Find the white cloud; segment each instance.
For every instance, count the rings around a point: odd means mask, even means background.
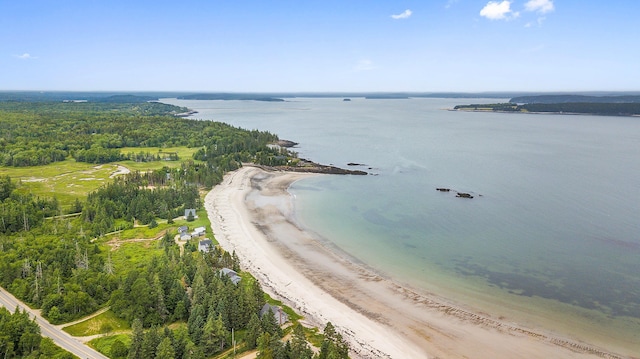
[[[412,15],[412,11],[409,9],[408,9],[403,12],[399,14],[397,14],[391,15],[391,18],[396,19],[404,19],[408,18]]]
[[[489,1],[485,6],[480,12],[480,15],[487,18],[491,20],[507,20],[515,18],[519,16],[519,12],[513,12],[510,7],[511,1],[505,0],[501,2],[493,1]]]
[[[32,56],[28,53],[24,53],[21,55],[15,55],[13,56],[19,59],[25,60],[36,59],[37,57]]]
[[[542,14],[550,12],[554,10],[554,5],[553,0],[530,0],[525,4],[525,8],[527,11],[536,12],[542,13]]]
[[[377,69],[377,67],[372,61],[367,59],[362,59],[364,60],[361,60],[355,65],[354,70],[357,71],[368,71],[372,70]]]

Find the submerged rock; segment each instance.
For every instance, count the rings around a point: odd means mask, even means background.
[[[456,197],[463,198],[474,198],[471,194],[467,193],[458,192],[456,196]]]

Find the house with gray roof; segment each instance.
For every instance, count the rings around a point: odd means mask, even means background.
[[[240,282],[241,278],[238,273],[228,268],[222,268],[220,272],[220,273],[225,275],[229,277],[233,283],[237,285]]]
[[[185,209],[184,217],[185,219],[189,217],[190,213],[191,214],[193,219],[197,219],[198,217],[196,213],[196,210],[192,208],[188,209]]]
[[[213,248],[213,244],[211,240],[209,239],[205,239],[198,242],[198,250],[201,252],[207,253],[208,252]]]
[[[266,303],[262,308],[260,311],[260,318],[262,318],[269,310],[272,311],[275,317],[277,324],[280,326],[284,325],[289,319],[287,314],[280,307]]]

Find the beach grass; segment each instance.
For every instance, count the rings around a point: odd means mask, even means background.
[[[76,324],[62,328],[64,331],[74,336],[88,336],[100,334],[106,334],[114,332],[118,332],[131,329],[130,328],[129,324],[124,320],[116,316],[112,311],[109,310],[96,316]]]

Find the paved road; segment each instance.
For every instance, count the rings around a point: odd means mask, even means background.
[[[26,309],[36,320],[40,327],[42,335],[50,338],[59,346],[82,359],[107,359],[109,358],[95,350],[85,345],[67,333],[56,327],[40,316],[38,312],[31,309],[8,292],[4,288],[0,288],[0,305],[5,307],[13,313],[18,305],[22,310]]]

